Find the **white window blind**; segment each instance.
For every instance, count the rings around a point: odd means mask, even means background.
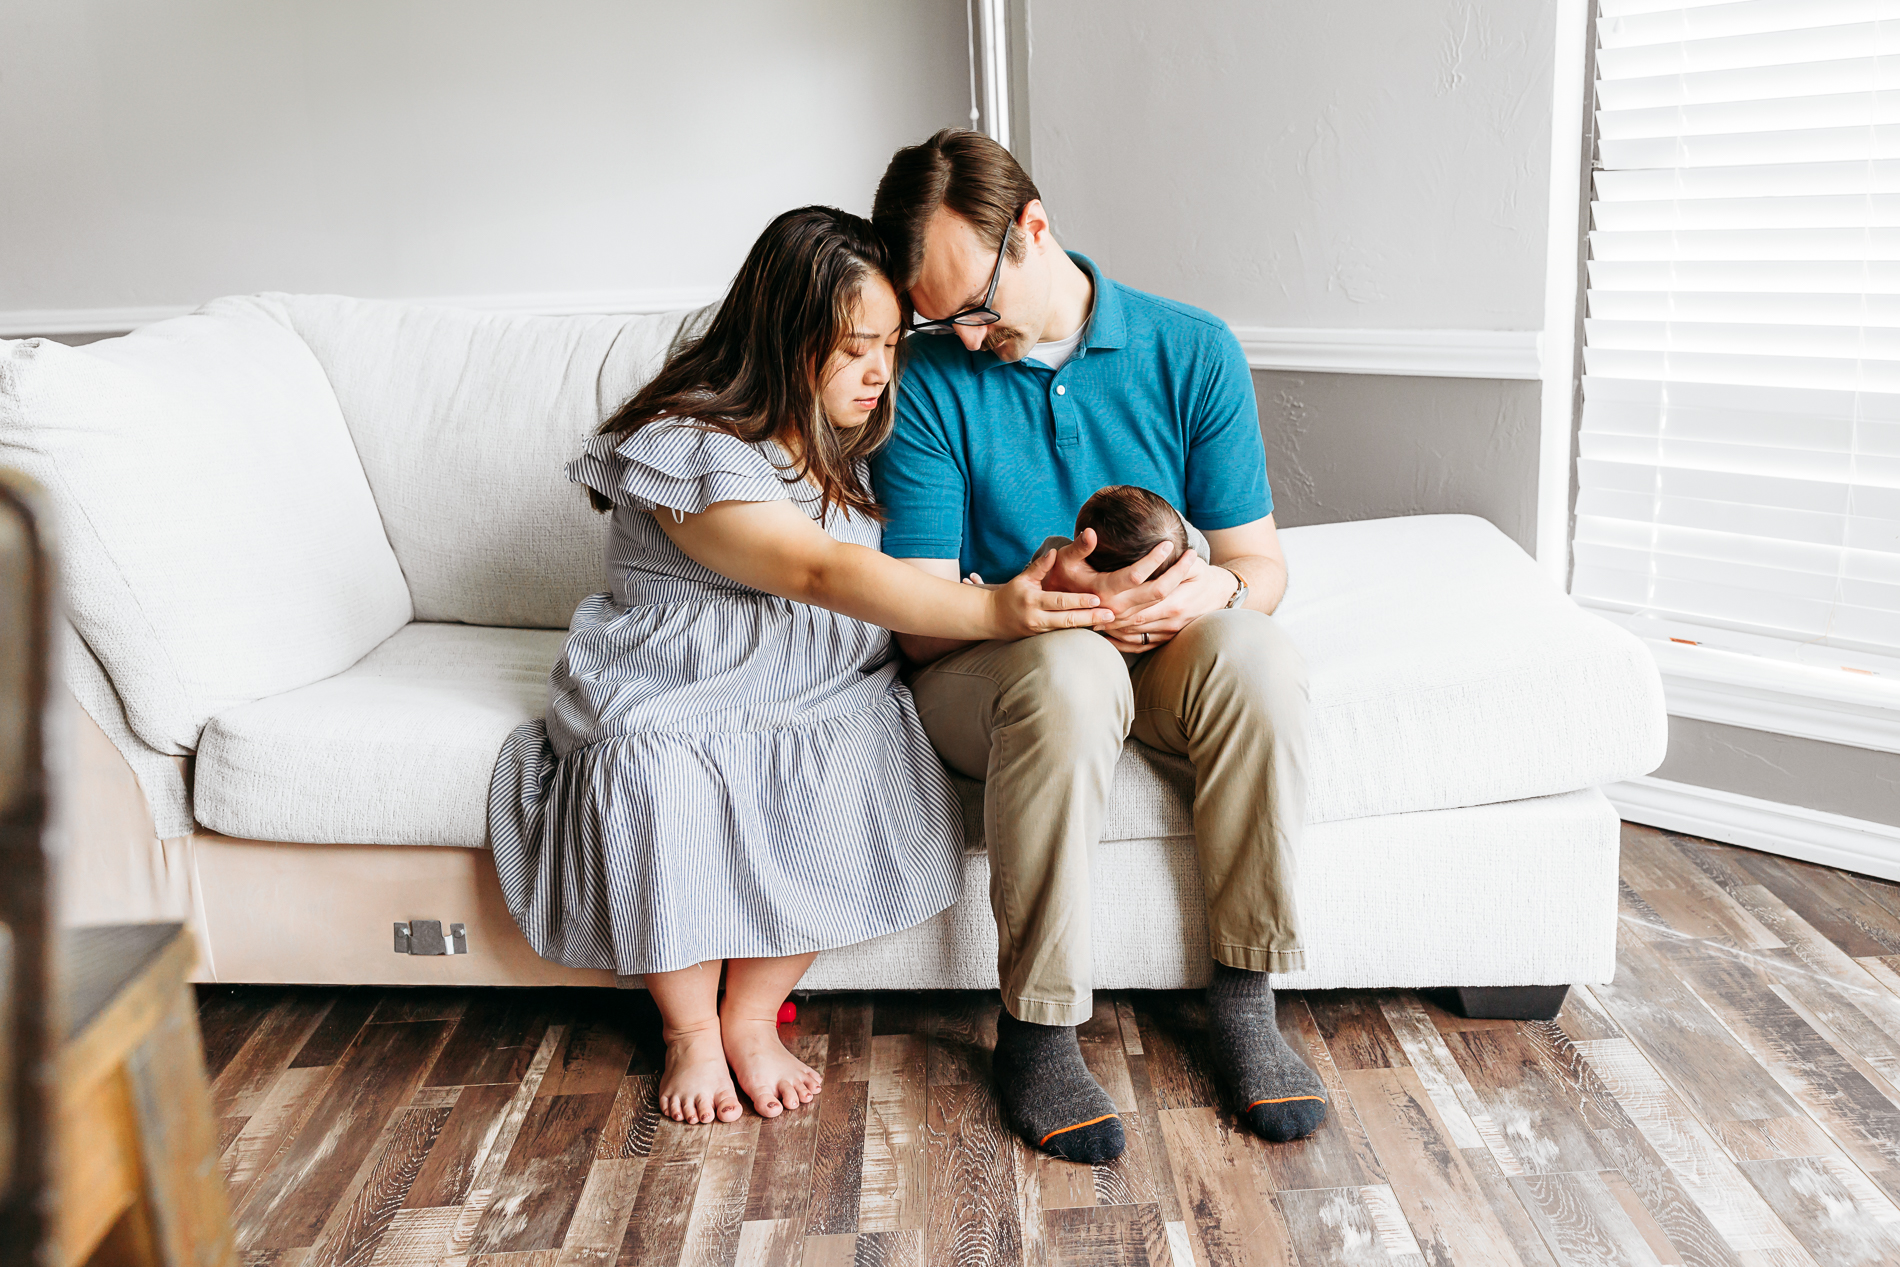
[[[1596,93],[1600,156],[1592,205],[1573,595],[1646,634],[1838,668],[1900,675],[1900,0],[1746,0],[1733,4],[1602,0]]]

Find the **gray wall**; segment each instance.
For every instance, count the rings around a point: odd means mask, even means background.
[[[497,0],[62,0],[53,4],[7,3],[0,59],[0,325],[9,312],[189,305],[223,294],[278,289],[400,298],[594,293],[722,286],[772,214],[811,201],[864,212],[892,149],[968,117],[965,9],[960,0],[827,0],[820,6],[765,0],[584,0],[529,6]]]
[[[1087,253],[1120,281],[1207,308],[1239,328],[1535,330],[1542,326],[1554,10],[1541,0],[1304,3],[1299,0],[1217,0],[1160,8],[1141,0],[1028,0],[1026,113],[1032,169],[1064,246]],[[1279,522],[1289,526],[1413,513],[1468,512],[1489,518],[1528,550],[1534,547],[1540,390],[1535,382],[1258,371],[1254,377]]]
[[[1886,753],[1671,716],[1668,756],[1656,777],[1786,804],[1790,804],[1900,827],[1900,754]]]
[[[1033,171],[1064,245],[1090,253],[1122,281],[1207,308],[1237,326],[1540,329],[1543,317],[1555,7],[1543,0],[1208,0],[1159,6],[1148,0],[1028,0],[1028,106]]]
[[[1487,518],[1529,552],[1534,548],[1540,385],[1535,382],[1256,370],[1253,374],[1278,524],[1283,527],[1425,513],[1469,513]]]

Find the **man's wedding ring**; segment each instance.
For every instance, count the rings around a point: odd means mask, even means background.
[[[1148,644],[1150,641],[1150,635],[1146,632],[1142,632],[1141,636],[1143,644]]]

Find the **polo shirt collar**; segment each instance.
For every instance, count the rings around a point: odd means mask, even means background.
[[[1090,275],[1093,283],[1093,305],[1084,335],[1083,345],[1091,349],[1116,349],[1126,345],[1126,324],[1123,301],[1116,283],[1103,277],[1091,260],[1079,253],[1068,252],[1069,258]]]
[[[1090,275],[1092,284],[1092,308],[1085,327],[1082,343],[1078,350],[1117,349],[1125,346],[1127,337],[1124,305],[1117,285],[1104,277],[1090,259],[1078,252],[1065,252],[1071,260]],[[988,350],[980,349],[971,354],[976,371],[981,372],[1005,363]]]

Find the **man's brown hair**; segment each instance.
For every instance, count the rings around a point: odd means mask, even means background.
[[[971,223],[981,240],[994,246],[1002,245],[1008,233],[1007,259],[1020,264],[1024,252],[1023,235],[1009,230],[1025,205],[1040,198],[1037,188],[1006,148],[979,132],[945,128],[922,143],[897,150],[877,187],[871,220],[885,240],[899,295],[905,295],[921,273],[927,225],[942,206]]]

